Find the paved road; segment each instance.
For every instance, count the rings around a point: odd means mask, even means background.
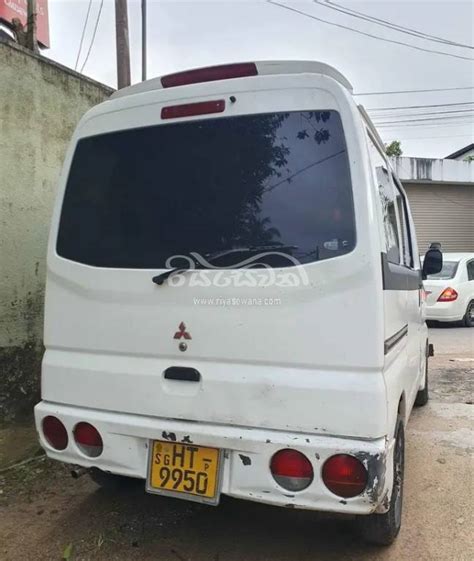
[[[86,476],[76,481],[70,479],[66,468],[46,460],[40,460],[0,476],[0,560],[16,560],[20,559],[59,560],[68,544],[72,544],[71,560],[236,561],[248,560],[263,561],[368,561],[469,561],[474,558],[471,531],[473,525],[472,424],[472,384],[474,329],[441,328],[431,330],[431,339],[436,344],[437,356],[432,360],[431,385],[433,398],[427,407],[415,410],[407,430],[407,468],[403,528],[397,541],[392,547],[382,550],[359,543],[350,520],[337,519],[308,512],[292,511],[226,499],[218,509],[146,495],[139,488],[117,494],[108,494],[96,487]]]
[[[462,356],[466,359],[470,359],[474,358],[474,328],[469,329],[461,327],[454,327],[449,324],[444,325],[440,323],[439,327],[429,329],[429,334],[430,342],[434,343],[435,347],[436,353],[441,355],[452,354],[458,354]]]

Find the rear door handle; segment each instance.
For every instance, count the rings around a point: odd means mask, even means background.
[[[191,382],[198,382],[202,379],[200,373],[196,369],[187,367],[180,367],[175,366],[167,368],[164,372],[164,378],[170,380],[184,381]]]

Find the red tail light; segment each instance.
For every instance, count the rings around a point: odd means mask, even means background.
[[[341,454],[333,456],[326,461],[323,467],[322,474],[323,481],[328,489],[336,495],[346,498],[350,498],[360,494],[365,490],[367,483],[367,471],[363,464],[356,458],[350,455]]]
[[[277,452],[272,458],[270,466],[271,473],[279,485],[288,490],[293,491],[301,491],[311,484],[314,475],[312,465],[305,455],[295,450],[285,449]]]
[[[258,72],[255,63],[238,63],[232,64],[200,68],[176,73],[164,76],[161,79],[162,87],[166,88],[205,82],[258,75]]]
[[[103,442],[100,434],[94,426],[85,422],[78,423],[74,429],[74,438],[76,443],[81,451],[88,456],[93,457],[97,457],[103,452]]]
[[[205,114],[220,113],[225,110],[225,100],[216,100],[212,101],[208,101],[186,104],[163,107],[161,111],[161,118],[163,119],[180,118]]]
[[[42,428],[44,436],[49,445],[53,448],[59,451],[63,450],[67,447],[68,443],[68,437],[66,429],[63,423],[57,418],[53,416],[48,416],[43,419],[42,424]]]
[[[456,290],[450,287],[449,287],[444,290],[438,298],[438,302],[449,302],[454,301],[458,298],[458,294]]]

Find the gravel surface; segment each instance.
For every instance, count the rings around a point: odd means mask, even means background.
[[[473,514],[473,469],[472,399],[474,360],[474,329],[456,328],[432,328],[429,336],[435,344],[436,355],[431,361],[430,383],[432,399],[427,407],[414,410],[407,431],[407,447],[404,515],[402,531],[394,546],[382,549],[365,545],[359,541],[350,520],[310,512],[294,511],[227,499],[217,508],[144,494],[142,485],[114,494],[101,490],[86,476],[73,481],[66,466],[40,458],[17,468],[0,473],[0,557],[1,561],[25,559],[52,560],[68,559],[73,560],[234,561],[251,560],[294,561],[423,560],[470,561],[474,558],[472,542]]]

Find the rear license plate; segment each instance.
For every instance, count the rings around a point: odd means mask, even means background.
[[[164,494],[186,499],[213,504],[217,504],[219,499],[221,467],[221,450],[189,444],[159,441],[151,441],[150,446],[150,455],[146,490],[151,493]]]

